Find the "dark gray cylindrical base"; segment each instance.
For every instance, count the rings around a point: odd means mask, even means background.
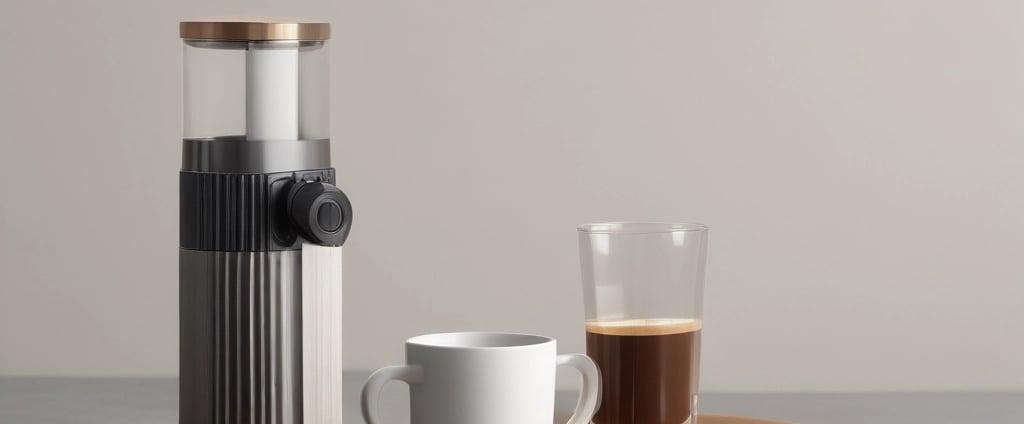
[[[181,249],[179,260],[180,346],[180,424],[234,424],[238,423],[301,424],[303,415],[301,251],[243,252],[200,251]]]

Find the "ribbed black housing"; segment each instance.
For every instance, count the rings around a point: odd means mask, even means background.
[[[328,169],[268,174],[229,174],[180,172],[180,246],[184,249],[222,251],[272,251],[300,249],[300,243],[287,215],[287,199],[290,187],[298,180],[334,182],[334,169]]]

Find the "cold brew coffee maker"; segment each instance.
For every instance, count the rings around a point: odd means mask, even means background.
[[[341,423],[342,345],[342,248],[352,223],[352,209],[347,196],[336,186],[335,171],[330,165],[328,63],[329,24],[321,22],[263,20],[181,21],[179,34],[184,41],[184,120],[180,196],[179,308],[180,318],[180,424],[244,423],[287,424]]]

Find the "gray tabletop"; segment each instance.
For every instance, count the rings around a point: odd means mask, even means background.
[[[1024,393],[903,393],[881,394],[738,394],[713,393],[700,395],[701,411],[783,419],[805,424],[1024,424]],[[0,424],[125,424],[132,423],[165,424],[177,423],[177,382],[173,379],[88,379],[0,377]],[[408,423],[407,389],[399,384],[391,384],[384,390],[383,399],[388,406],[382,414],[386,423]],[[362,423],[358,408],[358,391],[366,374],[351,374],[346,376],[344,391],[345,403],[345,419],[347,423]],[[558,393],[558,419],[563,423],[575,401],[575,393]]]

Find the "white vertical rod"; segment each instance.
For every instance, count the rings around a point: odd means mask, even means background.
[[[298,140],[298,100],[299,84],[298,47],[297,43],[250,42],[246,55],[246,135],[248,140]]]

